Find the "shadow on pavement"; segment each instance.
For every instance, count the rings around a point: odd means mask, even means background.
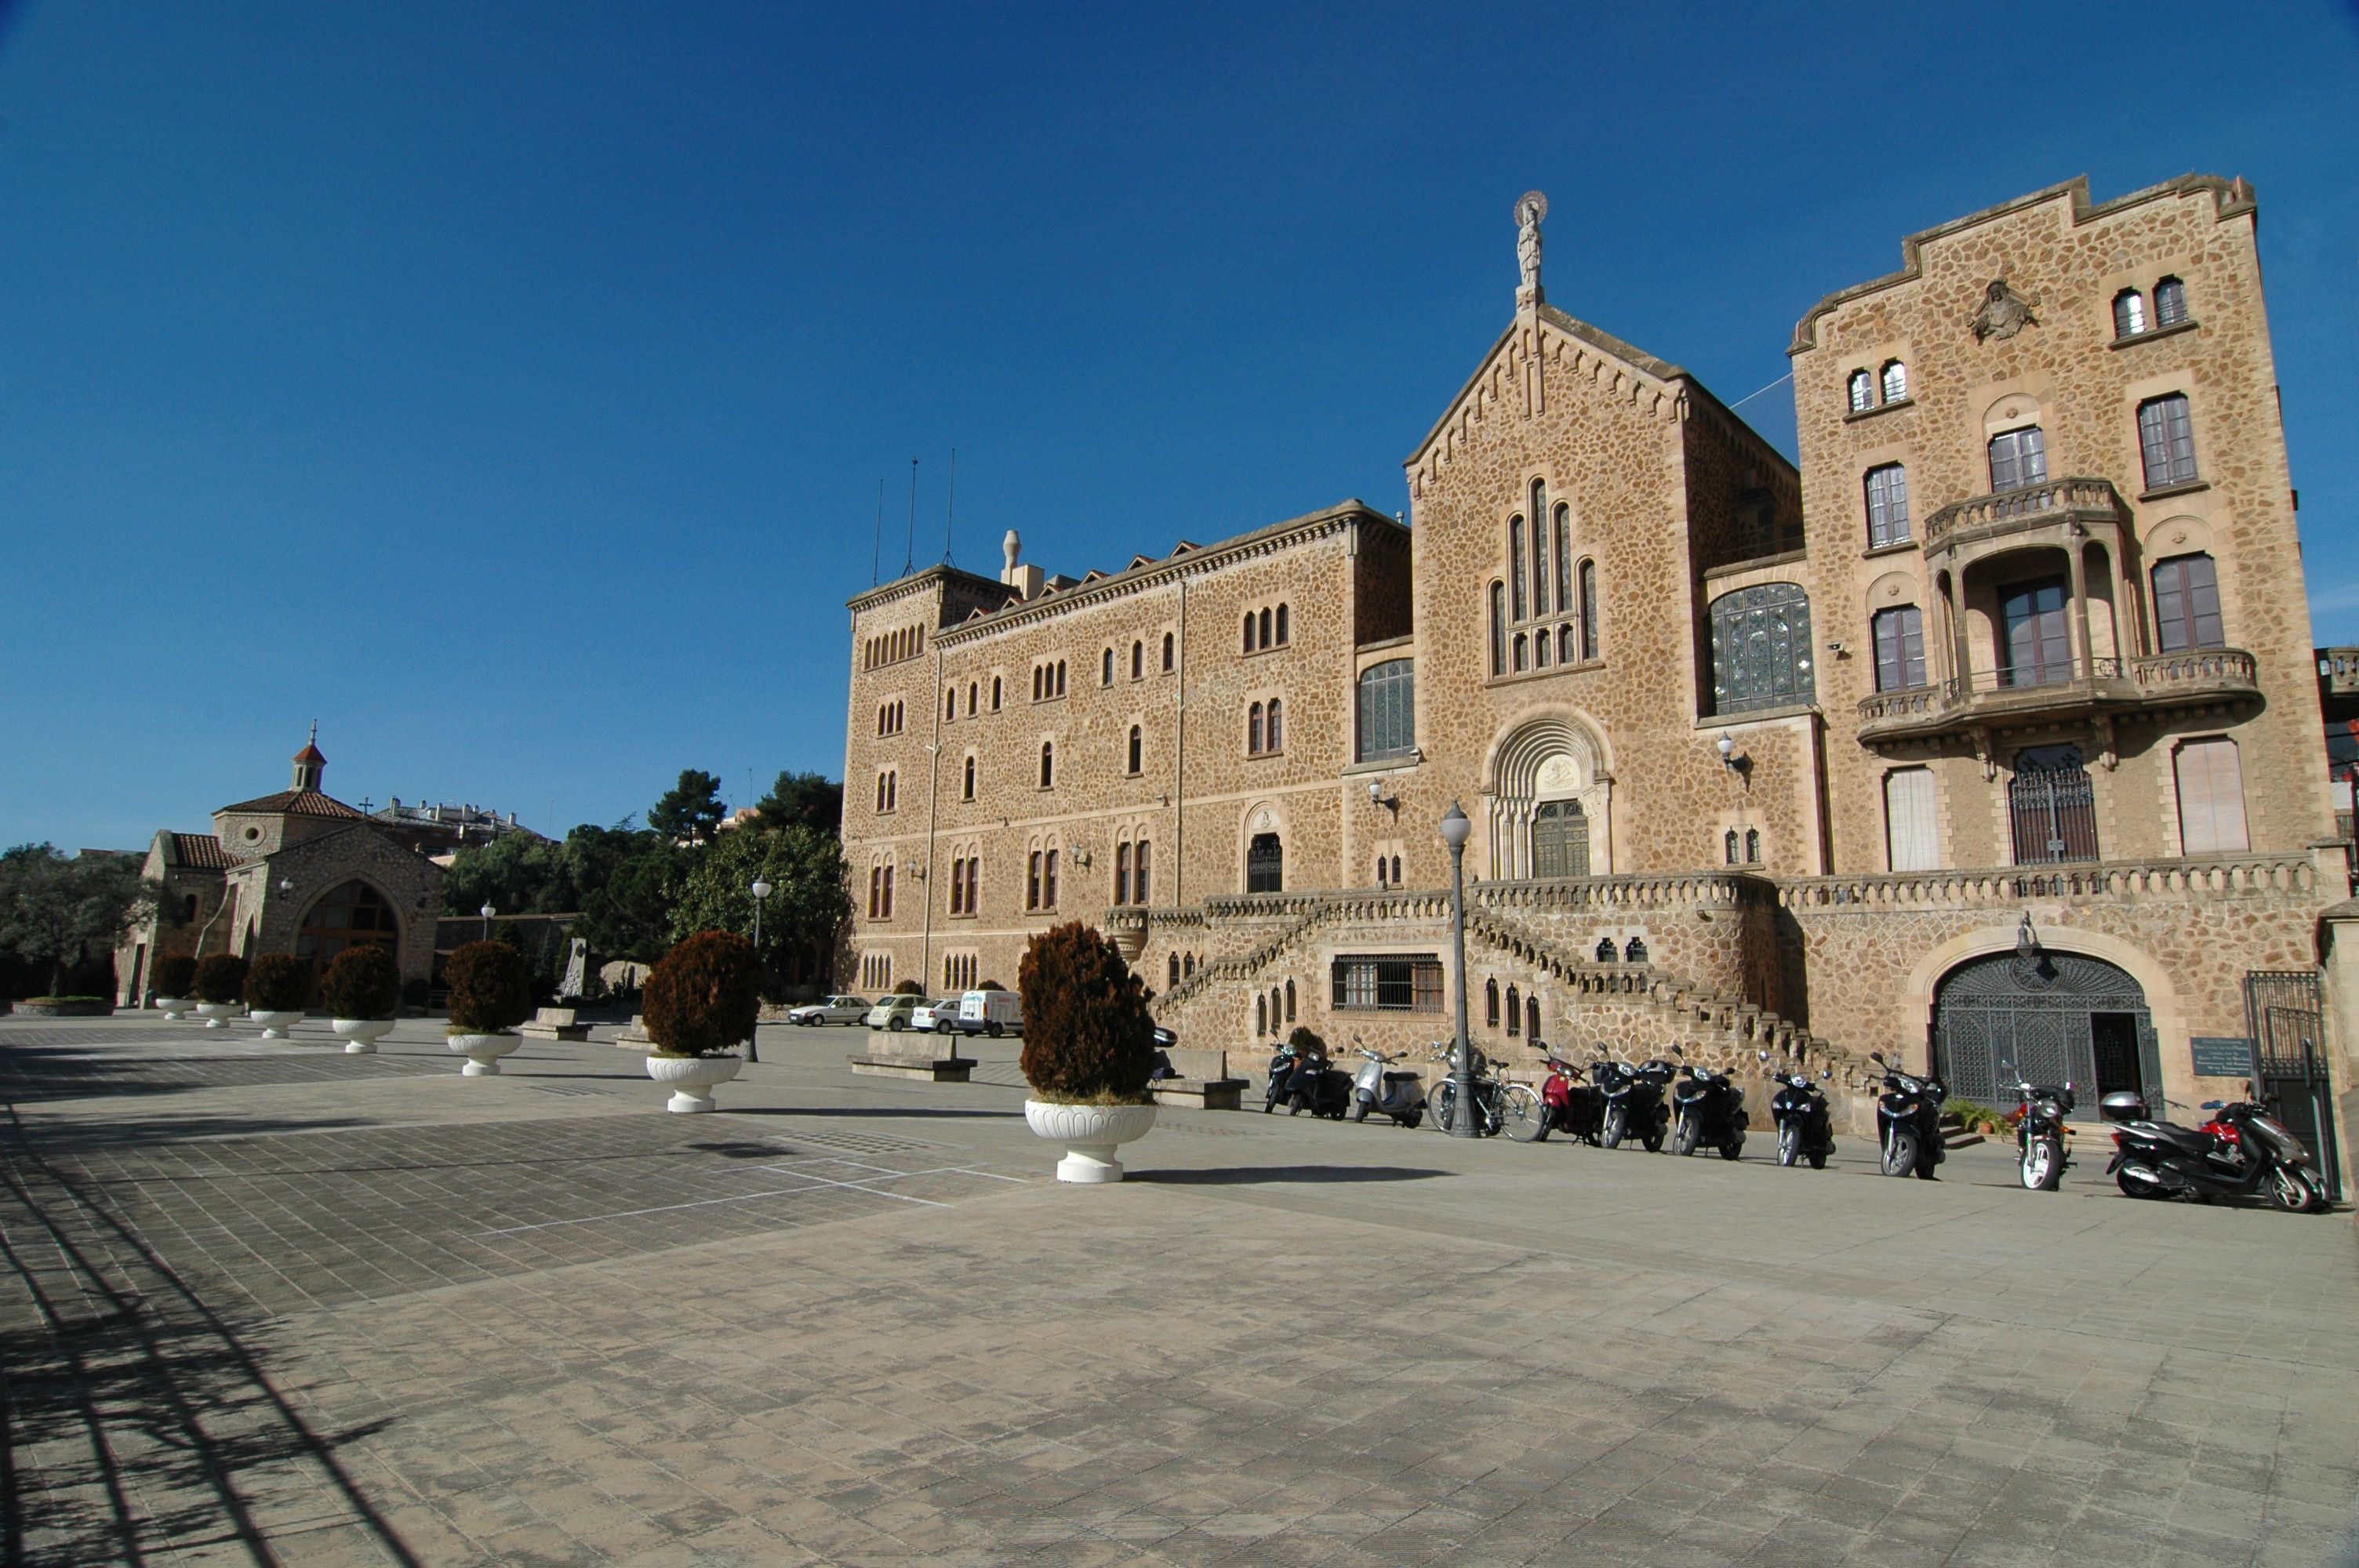
[[[1454,1173],[1441,1170],[1382,1166],[1288,1165],[1284,1166],[1147,1170],[1129,1169],[1127,1180],[1171,1184],[1349,1184],[1416,1181],[1445,1177]]]
[[[1022,1110],[999,1110],[984,1108],[880,1108],[851,1107],[822,1108],[808,1107],[753,1107],[723,1106],[724,1113],[734,1116],[785,1116],[832,1119],[1023,1119]]]

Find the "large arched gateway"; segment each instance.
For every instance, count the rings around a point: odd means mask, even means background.
[[[2005,953],[1967,960],[1944,976],[1935,996],[1932,1064],[1952,1095],[2002,1108],[2014,1103],[2015,1072],[2036,1084],[2071,1082],[2083,1112],[2093,1112],[2100,1095],[2125,1089],[2141,1093],[2154,1115],[2162,1111],[2162,1077],[2155,1033],[2143,989],[2131,976],[2111,963],[2078,954],[2035,950],[2027,954]]]

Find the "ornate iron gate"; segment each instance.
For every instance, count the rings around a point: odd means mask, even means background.
[[[2027,751],[2017,757],[2016,775],[2008,788],[2015,863],[2021,865],[2075,860],[2093,860],[2099,858],[2093,784],[2078,747],[2065,746]]]
[[[1945,977],[1937,991],[1932,1062],[1952,1095],[2003,1108],[2016,1102],[2008,1065],[2033,1083],[2072,1083],[2081,1104],[2093,1108],[2100,1087],[2131,1087],[2112,1080],[2121,1065],[2109,1060],[2102,1073],[2096,1047],[2100,1016],[2126,1022],[2106,1026],[2108,1034],[2125,1028],[2135,1035],[2137,1087],[2153,1115],[2163,1109],[2159,1054],[2143,991],[2130,976],[2109,963],[2074,954],[2038,952],[2027,957],[2006,953],[1968,961]]]
[[[2319,1162],[2332,1200],[2342,1199],[2341,1163],[2333,1120],[2333,1100],[2324,1046],[2322,996],[2319,976],[2315,970],[2247,972],[2245,982],[2248,1032],[2253,1044],[2256,1093],[2272,1115],[2304,1143]]]

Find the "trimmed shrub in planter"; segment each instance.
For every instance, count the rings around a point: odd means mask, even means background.
[[[333,960],[321,982],[322,1000],[329,1010],[333,1032],[346,1042],[347,1054],[374,1054],[376,1041],[390,1031],[402,984],[397,967],[391,954],[382,946],[371,943],[348,946]]]
[[[761,960],[750,941],[733,933],[705,930],[675,946],[650,971],[644,988],[643,1022],[653,1046],[646,1064],[649,1078],[673,1091],[666,1108],[680,1114],[713,1110],[712,1087],[735,1076],[745,1060],[729,1050],[752,1039],[760,1009]]]
[[[1147,1087],[1153,1063],[1153,1027],[1141,983],[1109,938],[1077,921],[1060,925],[1034,938],[1022,961],[1018,977],[1026,1030],[1020,1069],[1039,1099],[1095,1105],[1153,1103]]]
[[[534,1010],[532,980],[522,955],[513,946],[495,941],[480,941],[462,946],[449,958],[445,971],[450,991],[449,1033],[455,1034],[493,1034],[510,1030],[531,1017]]]
[[[231,954],[215,954],[201,960],[195,967],[191,979],[194,994],[201,1002],[217,1005],[234,1005],[242,999],[248,967],[245,959]]]
[[[924,996],[922,986],[913,979],[905,979],[896,985],[893,991],[894,995]]]
[[[176,955],[158,959],[154,966],[151,978],[155,992],[158,997],[182,999],[191,997],[197,961],[188,955]]]
[[[270,954],[255,959],[249,967],[243,989],[247,1007],[258,1012],[302,1011],[308,999],[310,980],[310,967],[302,960],[288,954]]]

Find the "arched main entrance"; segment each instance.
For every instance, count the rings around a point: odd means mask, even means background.
[[[1536,808],[1531,832],[1533,874],[1537,877],[1577,877],[1589,875],[1589,825],[1579,800],[1541,801]]]
[[[1613,872],[1610,817],[1612,780],[1600,742],[1584,723],[1570,717],[1542,717],[1527,720],[1500,740],[1489,762],[1490,875],[1502,880],[1590,876]]]
[[[2153,1115],[2162,1110],[2162,1077],[2155,1032],[2144,992],[2135,979],[2111,963],[2079,954],[2038,951],[2027,957],[2007,952],[1968,960],[1944,975],[1935,996],[1932,1064],[1952,1095],[2000,1108],[2015,1104],[2014,1072],[2035,1083],[2072,1083],[2081,1114],[2093,1114],[2101,1095],[2127,1089],[2143,1094]]]
[[[348,946],[365,943],[382,946],[399,965],[399,927],[397,913],[377,888],[356,878],[330,890],[306,912],[297,939],[296,955],[310,963],[316,979]]]

